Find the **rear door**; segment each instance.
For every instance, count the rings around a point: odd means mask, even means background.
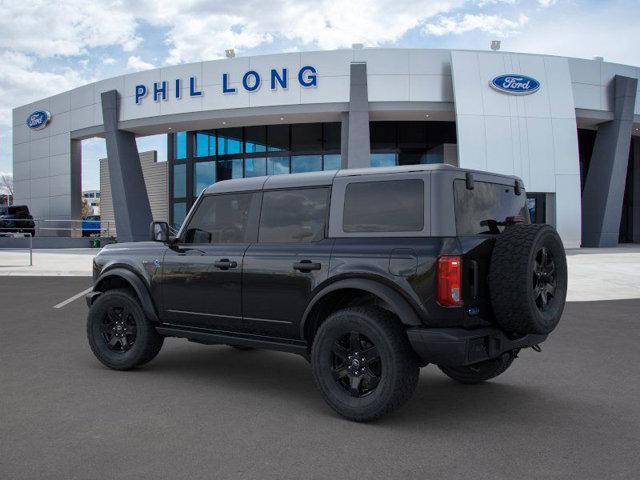
[[[263,193],[262,208],[259,225],[258,242],[249,247],[244,257],[243,284],[243,315],[244,329],[251,333],[288,338],[300,338],[300,321],[316,286],[327,278],[333,240],[326,239],[330,187],[310,187],[292,189],[268,190]]]
[[[259,211],[260,193],[241,192],[210,195],[203,197],[182,233],[179,241],[168,249],[164,257],[162,279],[163,311],[163,321],[188,326],[237,332],[241,328],[242,311],[242,282],[243,260],[245,252],[256,236]]]

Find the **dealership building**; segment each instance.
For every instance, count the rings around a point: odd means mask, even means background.
[[[612,246],[620,242],[640,242],[640,96],[637,91],[640,68],[594,60],[488,51],[356,48],[347,50],[306,52],[232,58],[173,66],[129,74],[93,83],[13,110],[13,147],[15,203],[28,205],[34,217],[54,220],[79,219],[81,208],[81,140],[104,136],[107,144],[109,193],[120,241],[146,239],[152,212],[148,191],[158,188],[146,183],[135,139],[140,136],[168,133],[168,162],[160,175],[150,175],[166,189],[163,211],[174,226],[179,224],[201,191],[208,185],[223,179],[337,169],[447,162],[465,168],[516,175],[524,179],[532,220],[555,225],[566,246]]]

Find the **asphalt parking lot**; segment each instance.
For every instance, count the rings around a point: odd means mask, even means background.
[[[240,352],[225,346],[203,346],[176,339],[167,340],[160,355],[145,368],[130,372],[115,372],[102,367],[89,351],[85,335],[86,306],[82,298],[55,310],[53,306],[90,286],[90,279],[83,277],[0,277],[0,479],[152,478],[157,479],[268,479],[439,478],[510,479],[575,478],[584,479],[637,478],[640,467],[640,300],[569,303],[559,328],[543,346],[542,354],[524,350],[509,371],[486,385],[459,386],[431,366],[423,369],[416,395],[402,410],[373,424],[355,424],[337,417],[322,401],[305,360],[294,355],[262,351]]]

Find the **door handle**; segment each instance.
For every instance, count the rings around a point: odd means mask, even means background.
[[[321,264],[316,262],[312,262],[309,260],[302,260],[302,261],[294,263],[293,265],[293,269],[302,272],[309,272],[313,270],[320,270],[321,268]]]
[[[231,261],[228,259],[222,259],[214,262],[214,266],[222,270],[226,270],[230,269],[237,268],[237,262],[235,261]]]

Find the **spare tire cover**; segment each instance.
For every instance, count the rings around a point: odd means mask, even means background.
[[[554,330],[560,319],[565,305],[567,289],[567,269],[565,252],[560,238],[554,227],[544,224],[515,224],[507,227],[496,239],[490,263],[489,284],[491,302],[498,325],[506,331],[518,334],[547,334]]]

